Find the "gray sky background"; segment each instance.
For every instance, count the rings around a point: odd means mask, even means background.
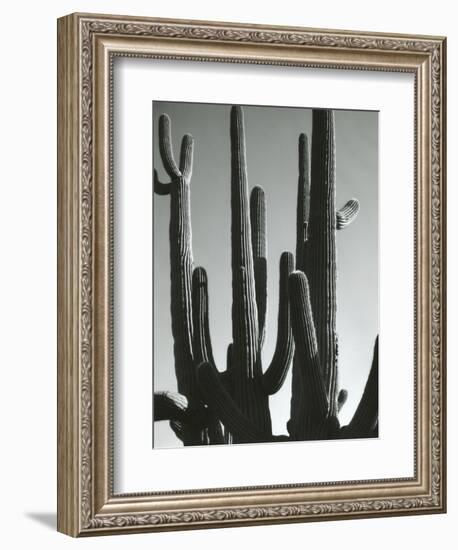
[[[339,367],[340,387],[349,390],[348,400],[340,415],[341,423],[346,423],[351,417],[361,396],[370,367],[374,341],[378,331],[378,113],[366,111],[335,111],[337,191],[337,208],[351,198],[360,200],[361,210],[355,222],[337,235],[338,291],[337,324],[339,339]],[[195,138],[194,164],[191,185],[191,204],[194,262],[206,268],[208,274],[210,326],[214,356],[219,370],[225,370],[227,346],[231,339],[230,180],[230,146],[229,123],[230,105],[153,102],[154,165],[163,181],[167,181],[158,150],[158,118],[163,112],[171,116],[174,153],[178,159],[182,135],[189,132]],[[268,365],[275,349],[277,327],[279,262],[283,250],[295,251],[295,225],[298,166],[298,136],[303,131],[311,138],[312,109],[278,107],[244,106],[249,187],[261,185],[266,191],[268,255],[268,297],[267,332],[263,352],[263,366]],[[169,197],[154,195],[153,215],[154,273],[154,389],[176,391],[170,316]],[[291,378],[290,372],[281,390],[269,399],[274,434],[286,433],[286,423],[289,417]],[[165,421],[154,424],[154,447],[173,447],[182,445]]]

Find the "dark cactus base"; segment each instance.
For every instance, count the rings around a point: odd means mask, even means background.
[[[190,191],[193,154],[193,137],[183,136],[179,164],[175,161],[172,150],[169,116],[161,115],[159,123],[160,156],[171,182],[161,183],[154,171],[154,189],[157,195],[170,195],[170,249],[172,330],[178,393],[161,392],[154,395],[154,421],[169,421],[174,432],[184,445],[195,445],[345,438],[378,437],[378,338],[375,345],[372,365],[363,395],[351,422],[346,426],[340,427],[338,414],[348,395],[347,390],[338,388],[338,340],[336,330],[336,231],[346,227],[358,216],[359,202],[352,198],[339,212],[335,206],[335,153],[334,112],[314,109],[310,167],[307,136],[299,135],[299,167],[297,211],[296,264],[292,253],[284,251],[280,259],[279,303],[277,345],[270,364],[264,368],[260,357],[266,333],[267,287],[266,207],[264,190],[257,186],[249,194],[246,155],[244,116],[241,106],[233,106],[230,115],[231,169],[232,341],[228,347],[226,371],[219,371],[213,358],[208,317],[208,284],[205,269],[193,266],[191,230]],[[287,424],[288,435],[273,436],[269,396],[280,390],[292,363],[291,417]]]

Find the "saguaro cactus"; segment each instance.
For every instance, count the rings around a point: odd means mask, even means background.
[[[332,437],[364,437],[376,434],[378,413],[378,351],[374,350],[374,362],[362,399],[353,419],[347,427],[340,428],[337,415],[346,398],[346,390],[338,391],[337,378],[336,289],[336,251],[335,232],[351,223],[358,213],[360,203],[352,198],[339,212],[335,207],[335,144],[333,111],[313,110],[312,161],[310,170],[307,136],[299,136],[299,169],[297,211],[296,268],[292,253],[283,252],[280,259],[278,328],[276,349],[268,368],[262,368],[261,353],[266,334],[267,276],[266,196],[262,187],[255,187],[249,194],[246,154],[244,116],[241,106],[233,106],[230,116],[231,156],[231,255],[232,277],[232,341],[228,347],[226,371],[217,370],[212,352],[208,314],[208,288],[206,271],[201,267],[193,267],[191,233],[190,184],[192,169],[193,139],[190,135],[183,136],[179,165],[175,162],[172,149],[169,116],[161,115],[159,122],[160,155],[171,182],[162,184],[154,171],[154,190],[159,195],[170,195],[170,242],[172,330],[178,391],[181,397],[167,392],[155,395],[155,421],[169,419],[172,428],[185,445],[327,438]],[[287,427],[289,435],[273,436],[268,397],[281,389],[294,355],[291,403],[291,417]]]
[[[170,178],[170,182],[164,183],[160,181],[156,169],[154,173],[154,189],[157,195],[170,195],[170,223],[169,227],[170,249],[171,305],[172,332],[174,343],[175,371],[177,380],[178,392],[186,398],[191,409],[196,410],[204,408],[197,385],[197,376],[194,356],[201,360],[212,357],[208,331],[207,302],[207,284],[205,271],[201,268],[194,269],[193,262],[190,202],[190,185],[192,172],[194,139],[189,135],[185,135],[182,139],[179,164],[174,160],[171,135],[171,121],[167,115],[161,115],[159,122],[159,137],[160,153],[165,170]],[[209,423],[182,422],[173,426],[185,445],[197,445],[206,443],[213,433],[212,443],[222,442],[222,433],[218,433],[216,422],[209,418]],[[155,413],[157,419],[157,409]]]
[[[374,423],[352,420],[351,424],[360,428],[340,430],[337,415],[347,396],[347,390],[338,391],[338,342],[336,328],[337,299],[336,292],[337,270],[336,245],[336,230],[345,228],[356,218],[360,206],[356,199],[350,199],[340,211],[335,208],[336,182],[334,113],[330,110],[314,109],[313,114],[311,171],[309,165],[307,138],[303,133],[299,139],[299,167],[296,245],[297,262],[296,271],[290,277],[291,310],[296,351],[294,359],[291,407],[291,418],[287,426],[291,437],[298,440],[347,436],[369,436]],[[355,417],[378,416],[378,375],[373,374],[378,367],[378,346],[368,382],[368,388]]]

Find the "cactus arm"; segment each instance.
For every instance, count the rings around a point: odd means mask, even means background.
[[[189,432],[189,427],[200,429],[204,440],[209,440],[202,442],[208,444],[220,444],[224,443],[224,438],[220,422],[216,417],[203,407],[192,409],[188,405],[188,401],[185,396],[177,393],[169,392],[155,392],[153,404],[154,408],[154,422],[169,420],[172,429],[180,440],[186,441],[186,437]]]
[[[262,187],[256,186],[252,191],[250,197],[250,216],[252,236],[252,245],[257,309],[258,315],[259,337],[259,347],[261,350],[265,337],[265,326],[267,306],[267,271],[266,208],[265,193]]]
[[[208,282],[205,269],[201,267],[196,267],[193,272],[192,285],[192,301],[193,323],[193,354],[195,365],[205,361],[215,364],[213,356],[209,327],[208,292]]]
[[[207,362],[198,366],[198,377],[200,389],[209,408],[221,421],[227,430],[237,438],[239,442],[255,442],[266,441],[272,436],[263,433],[255,427],[241,411],[228,393],[221,381],[219,373],[215,367]]]
[[[179,170],[184,178],[189,180],[192,174],[193,160],[194,141],[192,136],[188,134],[185,134],[182,139],[180,154],[180,163]]]
[[[339,230],[343,229],[350,225],[356,218],[358,214],[360,209],[360,205],[358,199],[350,199],[341,209],[337,211],[336,216],[336,229]]]
[[[307,240],[310,193],[310,177],[308,141],[306,134],[302,133],[299,137],[298,149],[299,165],[298,190],[297,195],[296,235],[296,269],[304,272],[304,247]]]
[[[337,374],[336,345],[336,225],[335,192],[335,145],[334,114],[332,110],[314,109],[313,114],[312,144],[310,212],[308,227],[308,238],[305,248],[305,271],[310,287],[311,303],[321,366],[328,394],[333,401],[335,396],[330,395],[331,388],[336,387],[335,378]]]
[[[192,292],[193,328],[193,349],[194,363],[197,365],[203,362],[210,362],[213,366],[215,363],[212,350],[209,327],[208,308],[208,284],[206,272],[201,266],[193,270]],[[207,419],[205,427],[205,437],[208,439],[207,444],[220,444],[224,443],[224,437],[220,422],[214,414],[210,412],[207,415]],[[223,372],[220,377],[223,379]]]
[[[188,407],[188,402],[186,398],[180,394],[169,392],[155,392],[154,395],[153,405],[154,409],[154,421],[171,420],[182,420]]]
[[[294,258],[292,254],[288,252],[283,252],[280,261],[279,303],[278,320],[278,329],[276,347],[271,363],[263,376],[263,385],[267,393],[271,395],[277,392],[281,387],[286,377],[294,351],[294,343],[291,324],[290,313],[289,286],[289,277],[294,268]]]
[[[343,434],[347,437],[368,437],[377,428],[378,420],[378,336],[374,346],[373,358],[370,371],[363,394],[356,410],[348,426],[343,428]]]
[[[166,171],[171,179],[180,178],[181,174],[174,158],[172,146],[171,133],[171,124],[170,117],[166,114],[162,114],[159,119],[159,145],[161,157]]]
[[[154,421],[175,420],[187,424],[200,427],[204,426],[206,419],[206,415],[203,407],[198,408],[194,408],[189,407],[186,397],[178,393],[164,391],[166,392],[155,392],[153,401],[154,413]]]
[[[245,135],[243,111],[240,106],[232,106],[231,111],[230,123],[231,143],[231,226],[233,307],[232,316],[233,338],[236,355],[244,354],[247,360],[237,366],[242,367],[246,373],[241,375],[253,379],[256,370],[262,372],[257,361],[258,341],[258,324],[255,291],[252,244],[251,239],[251,225],[249,213],[249,204],[246,159]]]
[[[153,182],[154,180],[154,192],[159,195],[166,196],[164,195],[169,195],[171,191],[171,183],[162,183],[160,180],[156,169],[155,168],[153,173],[154,175]]]
[[[287,426],[293,439],[313,439],[319,437],[323,426],[328,416],[328,400],[319,360],[318,348],[311,307],[309,286],[306,275],[300,271],[294,271],[289,278],[291,305],[291,313],[292,325],[295,342],[297,358],[296,386],[292,387],[293,392],[300,392],[291,409],[291,419]]]

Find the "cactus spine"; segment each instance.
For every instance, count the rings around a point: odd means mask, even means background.
[[[178,166],[173,156],[169,116],[161,115],[159,123],[160,155],[171,182],[162,184],[154,171],[154,190],[159,195],[170,195],[170,245],[172,334],[174,342],[175,369],[180,397],[165,392],[155,395],[155,420],[169,420],[172,428],[185,445],[312,439],[342,437],[366,437],[378,433],[378,346],[374,350],[373,365],[360,403],[350,424],[341,429],[337,416],[347,397],[347,390],[338,390],[338,353],[336,327],[336,230],[346,228],[357,216],[360,204],[353,198],[338,212],[335,206],[335,148],[334,113],[329,110],[313,110],[313,126],[310,164],[307,135],[299,135],[299,166],[296,231],[296,264],[291,253],[284,251],[280,259],[279,302],[277,343],[271,363],[265,370],[260,359],[266,332],[267,278],[266,196],[262,187],[256,187],[249,193],[246,154],[244,115],[241,106],[232,106],[230,116],[231,158],[231,256],[232,278],[232,341],[228,346],[226,371],[217,370],[212,351],[208,313],[208,276],[202,267],[193,268],[190,195],[193,153],[193,138],[187,134],[183,138]],[[290,419],[287,426],[289,435],[273,436],[268,398],[282,387],[292,361],[293,367]]]

